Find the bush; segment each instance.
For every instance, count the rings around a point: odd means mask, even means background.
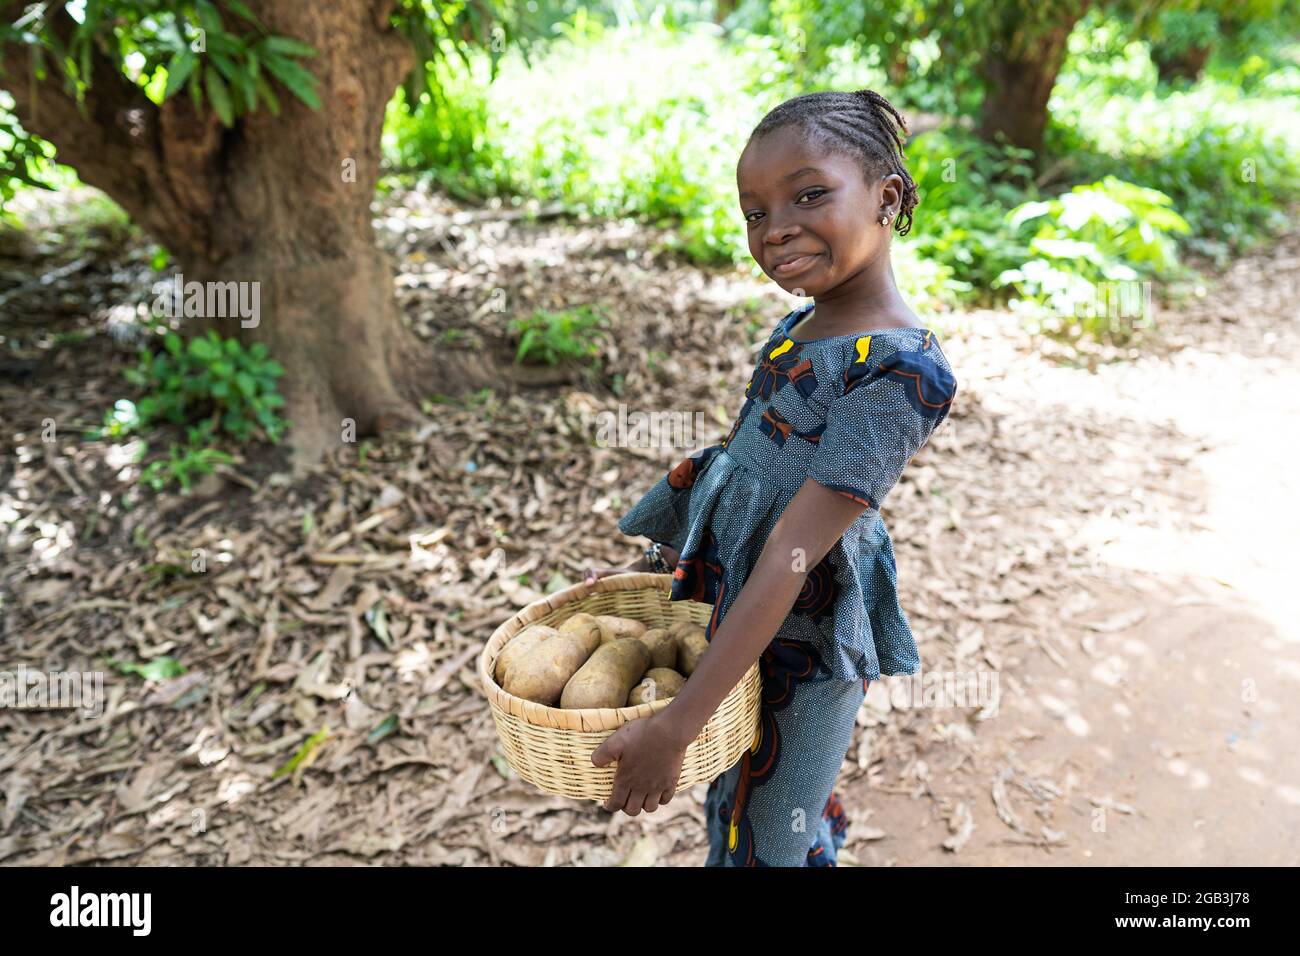
[[[1071,39],[1071,55],[1052,95],[1048,147],[1053,154],[1074,163],[1076,175],[1095,179],[1107,175],[1161,191],[1191,226],[1182,241],[1193,249],[1223,258],[1231,250],[1241,250],[1286,223],[1280,207],[1300,198],[1300,101],[1292,94],[1296,71],[1278,78],[1276,91],[1262,83],[1258,95],[1245,96],[1240,88],[1208,76],[1189,89],[1173,92],[1158,86],[1150,62],[1138,60],[1146,45],[1130,43],[1121,59],[1098,61],[1088,55],[1085,38],[1079,30]],[[1101,80],[1102,73],[1123,75],[1123,83]],[[1101,99],[1098,89],[1109,89],[1110,95]]]
[[[1032,258],[1015,268],[1004,271],[995,283],[1015,285],[1022,297],[1014,306],[1040,319],[1049,331],[1064,331],[1073,326],[1096,337],[1126,338],[1133,326],[1113,323],[1114,290],[1128,293],[1130,311],[1135,292],[1140,296],[1144,288],[1132,283],[1180,274],[1174,234],[1188,232],[1188,223],[1172,209],[1170,198],[1161,193],[1108,177],[1101,181],[1078,187],[1052,200],[1027,202],[1008,213],[1007,224],[1011,230],[1033,230],[1026,247]]]
[[[954,278],[949,287],[956,297],[980,300],[988,298],[997,275],[1025,260],[1025,243],[1016,241],[1005,219],[1005,212],[1033,195],[1029,151],[1009,146],[994,147],[965,132],[935,130],[919,136],[907,149],[908,168],[917,185],[919,201],[914,214],[914,225],[908,241],[914,245],[916,255],[946,266]]]
[[[574,309],[551,312],[536,310],[529,318],[511,320],[510,331],[521,336],[515,362],[530,362],[555,365],[567,360],[591,360],[598,355],[601,332],[608,324],[606,317],[593,306],[581,306]]]
[[[158,491],[174,480],[187,492],[194,476],[211,473],[216,465],[232,463],[233,456],[210,445],[221,434],[240,442],[260,438],[278,444],[288,424],[275,411],[284,404],[276,384],[284,369],[268,357],[266,347],[258,342],[246,348],[235,339],[223,339],[211,329],[206,336],[197,337],[184,344],[177,334],[168,332],[159,351],[142,350],[137,367],[124,372],[128,380],[146,392],[136,401],[121,399],[105,415],[103,427],[91,431],[88,437],[118,439],[162,423],[185,427],[186,439],[184,445],[171,444],[168,458],[148,463],[140,479]],[[147,452],[147,443],[141,442],[136,461]]]
[[[280,364],[268,358],[265,344],[255,343],[246,349],[237,339],[223,339],[211,329],[206,336],[193,338],[186,346],[175,332],[166,334],[163,351],[143,355],[137,368],[126,371],[128,380],[148,391],[136,406],[140,425],[145,426],[161,421],[177,424],[197,423],[198,435],[208,439],[219,430],[241,442],[259,436],[278,444],[287,423],[274,412],[284,403],[277,390],[277,379],[284,373]]]
[[[701,262],[730,263],[748,258],[735,192],[735,162],[748,134],[767,109],[796,91],[785,53],[771,37],[749,37],[726,43],[711,23],[694,23],[679,31],[657,26],[632,25],[608,30],[589,18],[571,27],[530,67],[514,52],[502,61],[499,77],[488,86],[485,54],[472,59],[474,80],[458,80],[445,91],[446,106],[423,102],[413,117],[390,116],[385,139],[385,157],[394,168],[426,170],[441,186],[445,180],[483,197],[505,193],[562,203],[574,211],[609,217],[632,216],[672,229],[667,245]]]

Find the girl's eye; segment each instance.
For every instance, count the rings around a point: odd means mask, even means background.
[[[802,202],[804,199],[815,200],[826,194],[829,190],[822,188],[814,188],[801,195],[796,202],[798,204],[807,204]],[[754,212],[745,216],[746,222],[752,224],[756,221],[753,217],[762,215],[762,213]]]

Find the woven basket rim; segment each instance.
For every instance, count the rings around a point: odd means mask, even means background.
[[[507,713],[533,724],[561,729],[581,729],[573,725],[586,723],[585,717],[597,727],[611,720],[625,722],[650,716],[666,708],[674,698],[666,698],[645,704],[615,708],[568,708],[552,707],[509,694],[496,682],[492,672],[495,656],[508,640],[535,620],[566,606],[604,592],[648,589],[665,591],[671,589],[672,574],[644,572],[626,572],[600,578],[594,584],[578,583],[528,604],[496,628],[479,654],[477,669],[482,691],[487,699]]]

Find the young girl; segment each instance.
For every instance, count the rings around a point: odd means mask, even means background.
[[[903,163],[903,117],[877,92],[801,94],[772,110],[753,131],[737,165],[738,188],[751,254],[783,290],[814,300],[783,317],[767,341],[745,390],[743,405],[726,439],[678,463],[619,521],[620,531],[652,540],[645,558],[628,568],[589,572],[588,581],[615,570],[668,570],[660,554],[666,551],[674,566],[671,599],[701,601],[714,606],[706,631],[711,647],[681,692],[661,713],[620,727],[591,755],[594,766],[619,765],[608,809],[650,813],[672,798],[685,750],[728,692],[758,658],[763,688],[759,727],[748,753],[710,785],[705,808],[711,844],[707,865],[834,865],[848,825],[833,790],[868,683],[881,675],[914,674],[921,668],[916,644],[897,597],[894,552],[879,509],[907,463],[949,414],[957,381],[934,333],[922,325],[898,292],[890,262],[891,223],[905,236],[917,201],[915,185]]]

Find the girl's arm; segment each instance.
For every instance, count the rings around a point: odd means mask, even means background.
[[[586,575],[586,579],[589,583],[601,577],[617,573],[632,572],[647,572],[651,570],[646,556],[643,551],[638,558],[623,567],[611,568],[589,569]],[[676,550],[665,544],[661,544],[661,554],[671,569],[675,567],[680,556]]]
[[[739,596],[712,637],[709,649],[679,694],[658,716],[676,743],[685,748],[694,739],[728,693],[770,643],[791,610],[808,573],[813,570],[864,510],[862,503],[808,478],[781,515]]]

